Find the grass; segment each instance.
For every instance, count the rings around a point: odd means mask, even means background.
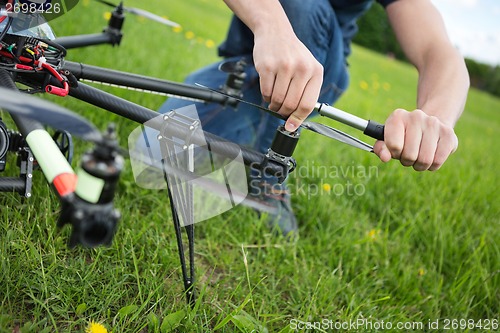
[[[500,309],[500,248],[498,172],[500,158],[495,147],[500,126],[500,100],[472,89],[463,117],[455,128],[460,140],[460,148],[440,171],[433,173],[417,173],[394,162],[382,165],[376,157],[309,133],[303,133],[295,155],[300,168],[289,178],[294,206],[300,222],[300,238],[294,243],[272,235],[255,213],[245,208],[238,208],[196,226],[196,263],[200,296],[195,311],[186,307],[174,233],[165,192],[143,190],[135,185],[129,166],[121,179],[116,204],[124,214],[112,246],[95,249],[67,249],[69,229],[56,229],[59,205],[40,172],[36,172],[33,198],[23,200],[12,194],[0,195],[0,332],[83,332],[90,321],[100,322],[112,332],[226,332],[243,331],[274,332],[307,331],[305,323],[342,323],[367,317],[371,323],[423,322],[441,320],[441,331],[446,319],[498,320]],[[123,44],[118,48],[103,46],[70,52],[67,59],[174,80],[181,80],[189,72],[216,59],[214,46],[223,40],[230,13],[222,4],[200,0],[168,2],[156,1],[126,3],[164,14],[183,25],[181,33],[132,16],[127,17]],[[381,121],[396,107],[414,108],[416,73],[411,67],[355,46],[351,63],[351,88],[336,106],[365,117]],[[57,34],[94,33],[105,24],[102,5],[83,0],[76,9],[52,23]],[[110,121],[117,122],[125,146],[128,134],[137,125],[79,102],[51,98],[86,116],[102,129]],[[154,109],[162,103],[163,97],[105,88],[109,91]],[[349,130],[327,119],[316,119],[322,122]],[[78,141],[78,153],[88,146]],[[478,327],[454,331],[484,331]],[[358,332],[376,331],[364,326]]]

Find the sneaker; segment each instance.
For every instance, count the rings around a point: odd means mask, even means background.
[[[272,184],[262,180],[258,180],[254,179],[251,183],[249,193],[252,198],[256,200],[261,201],[270,206],[276,208],[273,213],[263,213],[259,212],[260,215],[265,216],[266,221],[271,229],[281,232],[284,237],[289,237],[297,234],[298,228],[297,220],[293,212],[291,205],[291,198],[285,185],[276,183]]]

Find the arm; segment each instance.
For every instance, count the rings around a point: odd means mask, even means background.
[[[378,141],[375,146],[375,151],[382,161],[386,162],[392,158],[399,159],[404,166],[412,166],[416,171],[431,170],[437,170],[457,148],[458,140],[453,130],[454,125],[463,111],[469,86],[469,79],[463,58],[451,43],[448,37],[441,17],[439,13],[429,0],[400,0],[388,5],[387,10],[390,22],[403,49],[408,58],[415,66],[419,72],[417,110],[410,112],[400,109],[393,112],[386,121],[385,142]]]
[[[255,67],[260,77],[261,92],[265,101],[270,103],[269,108],[285,116],[289,116],[285,126],[288,131],[295,131],[299,126],[312,111],[318,99],[323,77],[323,68],[308,50],[296,36],[288,19],[278,0],[223,0],[231,9],[250,29],[254,35],[254,49],[253,54]]]

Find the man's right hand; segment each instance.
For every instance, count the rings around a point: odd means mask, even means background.
[[[269,108],[288,118],[285,125],[286,130],[295,131],[313,110],[318,100],[323,78],[323,68],[301,41],[297,38],[279,1],[275,0],[224,0],[235,13],[252,31],[254,35],[254,49],[253,54],[255,67],[260,77],[261,92],[265,101],[270,103]]]

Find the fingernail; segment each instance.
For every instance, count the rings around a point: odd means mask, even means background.
[[[290,132],[294,132],[297,128],[297,126],[295,124],[288,122],[285,125],[285,129]]]

